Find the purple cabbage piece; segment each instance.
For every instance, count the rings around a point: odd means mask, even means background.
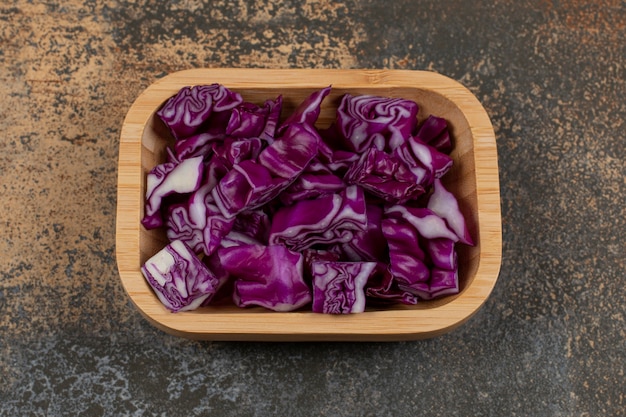
[[[428,300],[447,294],[454,294],[459,291],[457,261],[454,240],[443,238],[431,237],[425,239],[421,232],[424,227],[417,227],[408,218],[386,218],[382,221],[383,231],[388,243],[390,255],[389,269],[399,290],[410,292],[422,299]],[[426,247],[426,252],[422,251],[422,247]]]
[[[262,107],[252,103],[244,102],[233,109],[227,124],[225,134],[231,137],[243,139],[256,138],[262,139],[270,145],[273,141],[275,136],[282,107],[282,95],[273,100],[266,100]]]
[[[447,270],[436,268],[432,268],[431,277],[430,281],[415,284],[412,288],[412,292],[422,299],[429,300],[446,295],[451,295],[459,293],[460,290],[458,276],[458,270]]]
[[[204,178],[203,179],[203,184],[207,185],[210,190],[216,187],[220,180],[228,174],[232,168],[232,164],[228,161],[222,158],[218,155],[213,154],[210,158],[208,162],[205,166]]]
[[[260,208],[254,210],[244,211],[237,215],[234,220],[233,230],[247,235],[264,244],[268,244],[271,220],[267,212]]]
[[[264,244],[248,234],[240,231],[235,230],[231,230],[228,234],[223,237],[220,243],[220,247],[224,248],[228,248],[236,246],[257,245],[264,245]]]
[[[389,250],[389,269],[401,289],[412,292],[410,289],[414,283],[428,281],[430,277],[430,269],[426,263],[426,256],[423,250],[421,249],[419,236],[415,228],[402,219],[389,219],[387,218],[382,220],[382,231],[387,243]]]
[[[298,201],[316,198],[325,194],[338,192],[346,187],[345,182],[331,171],[327,166],[314,159],[301,174],[280,195],[280,201],[286,205],[290,205]]]
[[[276,197],[290,185],[302,172],[317,153],[318,136],[313,129],[305,125],[291,124],[283,135],[262,151],[259,155],[257,161],[245,160],[233,166],[231,170],[221,179],[213,191],[213,195],[218,206],[226,217],[232,217],[245,210],[252,210],[266,204]]]
[[[399,98],[388,98],[369,95],[353,96],[345,93],[337,110],[337,118],[329,130],[324,136],[328,137],[330,141],[339,140],[340,144],[331,144],[332,147],[337,147],[351,151],[361,153],[372,147],[382,150],[393,150],[405,141],[417,127],[417,115],[419,108],[415,102]]]
[[[283,245],[295,251],[299,251],[319,244],[328,245],[347,242],[354,238],[356,232],[365,230],[367,226],[366,204],[362,189],[356,186],[350,186],[337,194],[328,194],[312,200],[302,200],[290,206],[281,207],[274,215],[269,238],[270,244],[278,244]]]
[[[347,172],[344,179],[350,184],[357,184],[373,195],[383,199],[386,202],[394,204],[403,203],[407,201],[415,199],[424,193],[424,187],[417,183],[415,175],[406,167],[402,161],[395,157],[375,148],[369,148],[361,157],[358,162],[354,163]]]
[[[212,84],[187,87],[180,89],[177,94],[169,99],[161,109],[157,112],[157,116],[167,125],[175,139],[182,139],[191,136],[200,130],[214,113],[224,113],[239,105],[243,100],[239,93],[233,92],[219,84]],[[230,116],[215,115],[220,122],[214,124],[227,126],[220,120]]]
[[[228,303],[232,301],[232,281],[228,272],[222,267],[217,251],[208,256],[203,256],[201,260],[207,267],[214,274],[218,281],[216,291],[215,293],[204,301],[201,306],[213,305],[219,303],[226,299]]]
[[[225,161],[225,165],[231,168],[235,165],[240,163],[245,160],[256,160],[261,152],[264,146],[263,142],[260,138],[254,137],[244,139],[240,139],[229,137],[219,144],[215,144],[214,149],[215,155]]]
[[[380,206],[372,204],[366,204],[367,225],[365,230],[355,232],[353,240],[340,244],[340,249],[343,256],[350,261],[354,262],[365,261],[387,261],[388,257],[388,252],[385,237],[382,232],[382,224],[383,210]]]
[[[142,223],[146,229],[151,229],[159,227],[163,225],[163,219],[161,213],[161,204],[164,198],[173,194],[179,194],[192,193],[200,187],[204,168],[202,157],[196,157],[182,161],[178,164],[170,163],[165,163],[157,166],[148,173],[146,181],[146,196],[145,211]]]
[[[269,107],[261,107],[255,104],[247,102],[243,102],[232,110],[226,129],[226,134],[231,137],[238,138],[246,138],[257,137],[263,131],[266,118],[269,113]]]
[[[148,260],[141,268],[142,273],[149,284],[165,307],[173,312],[194,310],[211,298],[217,292],[220,282],[213,272],[200,260],[190,248],[181,241],[175,240]]]
[[[457,267],[457,253],[455,247],[455,242],[449,239],[441,238],[439,239],[431,239],[426,241],[425,245],[425,249],[428,254],[432,264],[437,268],[451,270],[455,270]]]
[[[427,207],[429,209],[445,220],[448,226],[458,237],[460,242],[469,245],[474,245],[474,244],[468,229],[465,218],[461,212],[456,197],[444,188],[442,181],[438,179],[433,182],[433,191],[429,197]]]
[[[265,125],[262,131],[258,136],[267,143],[271,145],[273,143],[274,139],[277,134],[278,126],[282,109],[283,101],[282,96],[278,96],[275,100],[266,100],[265,106],[269,109],[268,114],[265,121]]]
[[[321,109],[321,104],[324,99],[331,91],[331,87],[330,86],[314,92],[301,102],[297,107],[278,128],[278,132],[281,133],[293,124],[304,124],[313,127],[318,119]]]
[[[452,149],[452,144],[448,128],[447,121],[443,118],[431,115],[420,125],[416,135],[421,141],[433,147],[442,153],[449,154]]]
[[[396,157],[405,163],[407,167],[416,177],[416,182],[425,188],[431,185],[435,179],[440,178],[452,167],[453,161],[451,157],[422,142],[417,137],[409,137],[405,143],[395,149],[393,153]]]
[[[177,204],[170,207],[168,218],[166,222],[166,234],[170,240],[182,240],[197,253],[202,252],[206,255],[211,255],[218,247],[223,237],[229,233],[233,227],[235,219],[226,219],[215,204],[210,193],[210,185],[204,185],[192,194],[186,203]]]
[[[345,173],[355,162],[359,160],[360,155],[354,152],[338,149],[333,149],[326,143],[326,139],[323,138],[319,143],[319,152],[316,158],[329,169],[333,173],[337,175],[345,175]]]
[[[427,239],[444,238],[450,239],[455,242],[459,241],[458,236],[452,231],[448,227],[444,219],[428,208],[415,207],[411,207],[400,205],[395,205],[384,210],[386,218],[401,218],[414,227],[418,231],[419,235]]]
[[[216,143],[223,141],[225,137],[224,134],[218,133],[209,133],[206,132],[200,133],[176,141],[173,146],[176,157],[179,160],[191,158],[199,156],[208,157],[211,153]]]
[[[313,298],[312,311],[317,313],[334,314],[342,314],[359,313],[365,311],[365,286],[376,267],[376,262],[313,262],[311,272],[313,279]]]
[[[304,261],[304,276],[307,283],[312,283],[312,266],[314,262],[335,262],[339,261],[341,257],[341,253],[337,251],[331,249],[318,249],[308,248],[301,251]]]
[[[418,297],[411,292],[400,289],[397,282],[394,278],[387,265],[383,263],[378,263],[376,270],[366,285],[366,295],[372,302],[387,303],[393,303],[397,302],[407,305],[415,305],[418,301]]]
[[[303,277],[303,256],[299,253],[293,252],[282,246],[244,245],[218,249],[218,253],[222,266],[235,280],[234,285],[235,291],[233,297],[236,304],[241,307],[256,305],[275,311],[295,311],[311,302],[311,292]]]
[[[318,133],[313,127],[306,124],[300,124],[292,123],[285,129],[280,137],[275,139],[271,145],[262,151],[258,158],[259,163],[269,170],[272,176],[279,177],[293,181],[306,167],[318,153],[318,144],[321,140]]]
[[[227,218],[232,218],[242,211],[255,209],[269,202],[280,194],[281,191],[288,187],[292,180],[273,177],[270,171],[265,167],[251,160],[245,160],[233,167],[218,183],[216,187],[212,190],[212,194],[216,203],[223,215]]]

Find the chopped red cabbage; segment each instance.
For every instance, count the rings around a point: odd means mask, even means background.
[[[386,216],[394,218],[403,218],[417,230],[421,236],[427,239],[443,238],[447,238],[457,242],[459,239],[455,233],[449,229],[445,221],[433,211],[427,208],[413,207],[399,205],[395,205],[385,210]]]
[[[231,230],[227,235],[225,235],[220,243],[220,247],[227,248],[235,246],[254,245],[263,245],[263,243],[251,236],[247,233],[243,233],[240,231],[235,230]]]
[[[145,212],[141,222],[147,228],[163,227],[171,243],[159,253],[161,257],[141,267],[147,279],[159,283],[147,273],[160,266],[178,276],[190,269],[192,282],[198,274],[211,277],[211,290],[180,302],[166,301],[184,282],[179,279],[157,295],[169,309],[191,309],[229,298],[241,307],[256,305],[278,311],[291,311],[309,305],[312,311],[336,314],[362,312],[366,302],[415,304],[420,299],[430,299],[459,291],[456,243],[473,244],[465,219],[453,194],[445,189],[440,179],[452,166],[450,133],[445,119],[431,115],[418,125],[418,105],[408,99],[343,95],[331,127],[321,130],[316,125],[325,98],[330,94],[330,86],[311,93],[281,124],[282,96],[259,105],[244,101],[240,95],[218,84],[182,88],[157,113],[176,139],[166,151],[166,162],[154,167],[147,175]],[[190,260],[177,266],[172,264],[172,251]]]
[[[224,216],[229,219],[246,210],[251,210],[260,207],[274,199],[283,190],[290,184],[290,180],[272,176],[272,174],[266,167],[251,160],[245,160],[233,166],[233,169],[226,174],[212,191],[213,196],[217,205]]]
[[[457,254],[455,248],[455,242],[449,239],[443,238],[436,239],[428,239],[425,244],[425,249],[429,256],[429,258],[433,265],[438,268],[450,270],[455,270],[457,267]]]
[[[313,291],[313,298],[312,311],[318,313],[339,314],[359,313],[365,311],[365,286],[376,267],[376,262],[338,262],[318,261],[312,263]]]
[[[220,143],[213,146],[214,158],[218,158],[222,159],[227,167],[231,168],[245,160],[256,160],[264,147],[263,141],[259,137],[244,138],[246,139],[228,137]]]
[[[200,187],[204,168],[202,157],[196,157],[182,161],[178,164],[168,162],[157,166],[148,173],[146,181],[146,194],[145,213],[142,223],[147,229],[151,229],[159,227],[163,225],[163,219],[161,213],[161,204],[164,198],[172,194],[181,194],[192,193]]]
[[[211,298],[218,290],[220,281],[216,276],[196,255],[188,246],[179,240],[175,240],[149,259],[141,268],[142,273],[164,306],[173,312],[194,310]]]
[[[403,219],[392,219],[386,218],[382,220],[382,231],[387,243],[389,250],[389,270],[400,286],[405,289],[412,286],[415,282],[424,282],[429,280],[430,276],[430,269],[426,263],[426,255],[420,246],[420,241],[419,234],[415,228]]]
[[[204,157],[209,156],[215,143],[218,143],[224,140],[225,136],[220,133],[211,133],[203,132],[176,141],[173,145],[174,152],[177,160],[181,160],[200,156]]]
[[[417,283],[412,286],[411,291],[423,300],[428,300],[447,295],[457,294],[459,291],[458,270],[447,270],[436,268],[432,268],[430,281]]]
[[[181,88],[176,95],[169,99],[157,113],[161,120],[167,125],[175,139],[180,139],[188,137],[196,133],[209,119],[213,115],[219,120],[221,116],[215,114],[226,112],[233,109],[243,101],[239,93],[233,92],[219,84],[212,84]],[[223,122],[213,124],[219,126],[226,126]]]
[[[456,235],[461,243],[469,245],[473,245],[473,241],[468,229],[465,218],[461,212],[456,198],[451,192],[447,191],[440,180],[435,180],[433,184],[433,191],[429,197],[427,207],[429,209],[445,220],[448,226]]]
[[[188,202],[172,205],[169,209],[169,215],[166,224],[166,232],[169,240],[182,240],[197,253],[202,252],[206,255],[211,255],[218,247],[223,238],[230,232],[236,219],[224,217],[214,202],[211,194],[209,185],[204,185],[189,197]]]
[[[236,304],[241,307],[256,305],[275,311],[292,311],[307,305],[311,300],[311,292],[304,280],[303,271],[303,255],[289,250],[283,246],[240,245],[224,248],[220,248],[217,253],[224,268],[235,280],[233,297]]]
[[[350,186],[336,194],[327,194],[312,200],[302,200],[290,206],[281,207],[274,215],[269,238],[270,244],[278,244],[283,245],[295,251],[299,251],[318,245],[344,243],[353,239],[355,232],[364,230],[367,226],[367,220],[363,190],[355,186]]]
[[[353,163],[351,167],[347,172],[345,178],[348,183],[359,185],[370,193],[390,203],[403,203],[407,201],[415,199],[424,193],[424,187],[417,183],[415,175],[406,167],[402,161],[394,156],[372,147],[366,151],[357,162]]]
[[[421,141],[433,147],[439,151],[448,154],[453,150],[446,119],[432,115],[429,115],[426,119],[420,126],[416,135]]]
[[[288,126],[284,131],[280,137],[276,138],[272,144],[261,152],[258,158],[258,162],[266,168],[273,176],[291,180],[292,181],[301,173],[302,173],[309,163],[318,154],[318,144],[321,139],[315,128],[309,125],[293,123]]]
[[[345,182],[331,171],[327,166],[318,161],[313,160],[297,178],[280,195],[280,201],[285,205],[290,205],[298,201],[316,198],[325,194],[336,193],[340,191],[346,187]]]
[[[263,107],[247,102],[243,102],[232,110],[225,132],[228,136],[238,138],[246,138],[259,137],[265,126],[265,121],[269,114],[270,109],[269,104]]]
[[[270,229],[271,219],[268,213],[261,208],[242,212],[237,215],[234,220],[233,230],[247,235],[264,244],[268,243]]]
[[[221,263],[217,251],[208,256],[204,256],[201,260],[214,275],[217,279],[217,289],[215,293],[204,301],[201,306],[213,305],[219,303],[230,303],[232,298],[232,281],[228,272],[224,268]]]
[[[269,109],[268,114],[266,118],[264,127],[260,134],[259,133],[259,138],[270,144],[272,143],[276,135],[282,110],[283,101],[282,96],[278,96],[275,100],[266,100],[265,106]]]
[[[393,150],[407,139],[417,127],[417,115],[419,108],[415,102],[398,98],[388,98],[369,95],[353,96],[349,94],[344,94],[337,110],[337,119],[325,135],[331,140],[340,142],[331,144],[331,146],[359,153],[363,152],[370,148],[374,147],[380,150]]]
[[[383,208],[374,204],[366,204],[366,228],[355,232],[353,239],[347,242],[339,244],[340,248],[340,252],[344,258],[352,262],[367,261],[388,261],[388,249],[382,229]]]
[[[412,305],[417,304],[419,298],[414,294],[408,291],[403,290],[398,286],[398,282],[394,278],[386,263],[378,263],[375,273],[371,276],[366,286],[366,295],[372,303],[393,303],[397,302],[407,305]]]
[[[304,100],[297,107],[286,119],[279,128],[280,133],[293,124],[302,124],[310,126],[314,126],[319,116],[321,109],[321,104],[324,99],[331,91],[331,86],[313,92]]]
[[[394,154],[397,158],[403,161],[408,169],[415,175],[418,184],[423,187],[427,187],[431,185],[435,179],[440,178],[452,167],[453,161],[451,157],[422,142],[417,137],[409,137],[406,141],[395,149]]]

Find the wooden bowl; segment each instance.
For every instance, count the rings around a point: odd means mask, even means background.
[[[119,153],[116,240],[116,256],[122,284],[130,298],[142,314],[155,326],[171,334],[194,339],[213,340],[306,341],[384,341],[428,338],[448,332],[468,320],[486,300],[497,280],[501,261],[501,224],[499,183],[495,135],[489,118],[481,104],[469,90],[454,80],[432,72],[384,70],[328,70],[306,69],[291,70],[239,69],[194,69],[174,73],[159,80],[147,88],[131,106],[122,127]],[[164,160],[169,135],[154,114],[162,104],[184,86],[219,83],[242,94],[245,100],[259,104],[282,93],[284,101],[283,115],[290,113],[299,102],[315,90],[332,85],[332,92],[324,101],[318,125],[324,127],[331,123],[338,97],[346,92],[412,99],[420,105],[419,121],[431,114],[446,118],[449,123],[454,141],[454,168],[444,176],[445,184],[456,195],[476,244],[473,248],[459,244],[459,265],[460,293],[437,300],[421,302],[414,306],[399,305],[384,309],[367,309],[364,313],[340,316],[320,314],[305,311],[277,313],[259,307],[242,309],[234,306],[204,307],[191,312],[170,313],[158,300],[140,272],[140,266],[167,243],[163,230],[146,230],[139,224],[143,214],[146,174],[151,168]]]

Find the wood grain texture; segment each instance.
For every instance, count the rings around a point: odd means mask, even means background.
[[[423,71],[374,70],[328,70],[306,69],[292,70],[246,69],[194,69],[171,74],[154,83],[135,100],[125,119],[121,133],[118,174],[118,199],[116,233],[116,253],[119,272],[124,289],[141,313],[158,328],[175,335],[194,339],[220,340],[311,341],[321,340],[350,341],[381,341],[421,339],[444,334],[468,320],[487,299],[497,280],[501,262],[502,241],[501,234],[500,194],[495,136],[489,117],[480,103],[469,90],[457,82],[440,74]],[[242,309],[230,306],[205,307],[192,312],[171,313],[162,306],[142,276],[140,266],[167,243],[162,230],[146,231],[140,224],[143,208],[146,174],[155,165],[164,160],[167,133],[153,115],[162,104],[184,86],[219,83],[242,94],[245,100],[259,103],[282,94],[284,101],[283,115],[287,114],[303,99],[315,90],[332,85],[332,93],[325,99],[318,123],[323,128],[331,123],[338,98],[346,92],[412,99],[420,105],[419,120],[431,114],[447,118],[456,149],[452,153],[455,163],[452,169],[444,178],[445,184],[457,197],[473,237],[477,243],[474,247],[459,245],[459,258],[461,290],[458,295],[421,303],[415,306],[395,306],[388,309],[367,309],[365,313],[341,316],[325,315],[306,312],[275,313],[261,308]]]

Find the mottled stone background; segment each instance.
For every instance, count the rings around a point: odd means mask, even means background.
[[[626,350],[626,221],[625,152],[626,84],[626,1],[385,1],[207,1],[83,0],[50,1],[2,0],[0,12],[0,254],[0,416],[42,415],[399,416],[420,414],[446,416],[626,416]],[[499,154],[504,240],[502,270],[495,291],[482,310],[462,328],[437,339],[408,343],[324,344],[201,343],[174,338],[151,327],[130,304],[120,284],[115,261],[116,167],[120,127],[129,105],[144,88],[167,73],[193,67],[387,68],[426,69],[445,74],[467,85],[486,106],[496,130]]]

